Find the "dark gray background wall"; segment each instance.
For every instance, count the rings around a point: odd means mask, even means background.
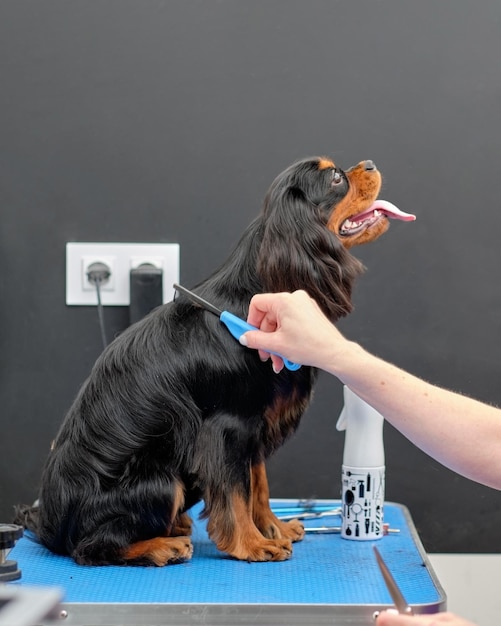
[[[275,175],[296,158],[313,154],[328,154],[344,167],[372,157],[386,177],[382,196],[419,217],[414,224],[394,223],[384,239],[354,251],[369,268],[355,290],[356,311],[340,327],[372,351],[433,382],[497,404],[501,402],[500,368],[501,292],[499,277],[501,206],[499,198],[501,130],[501,4],[496,0],[401,1],[271,0],[70,0],[2,0],[0,7],[0,201],[2,221],[0,249],[0,399],[0,520],[9,521],[14,503],[30,501],[36,496],[38,477],[52,437],[101,348],[96,309],[65,306],[65,243],[69,241],[178,242],[181,246],[181,281],[192,285],[220,263],[259,209],[264,193]],[[501,552],[501,494],[454,475],[422,453],[386,425],[387,499],[407,504],[428,551]],[[341,383],[324,375],[297,437],[278,453],[269,466],[273,497],[339,497],[343,437],[334,426],[342,404]],[[126,308],[105,309],[110,336],[127,326]]]

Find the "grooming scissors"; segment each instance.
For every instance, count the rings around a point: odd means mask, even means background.
[[[383,559],[377,547],[373,546],[377,561],[385,582],[386,586],[399,613],[402,614],[413,615],[413,611],[405,599],[400,589],[394,579],[391,573]],[[375,617],[377,617],[378,612],[376,612]]]

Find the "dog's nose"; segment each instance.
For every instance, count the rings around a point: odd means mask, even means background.
[[[366,160],[364,163],[364,168],[366,171],[375,170],[377,169],[375,163],[371,160]]]

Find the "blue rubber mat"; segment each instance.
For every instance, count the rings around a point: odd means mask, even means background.
[[[28,535],[19,540],[8,557],[17,561],[23,577],[12,585],[62,588],[64,592],[64,603],[146,603],[160,604],[221,603],[227,604],[388,605],[392,603],[375,560],[372,545],[376,544],[410,605],[432,607],[444,602],[444,593],[430,567],[407,510],[400,505],[385,502],[384,519],[393,528],[400,529],[399,534],[390,534],[377,541],[353,541],[344,539],[338,534],[307,534],[303,541],[294,544],[292,558],[286,562],[268,563],[250,563],[237,561],[218,551],[207,535],[204,522],[196,520],[200,507],[192,509],[194,555],[191,561],[161,568],[134,566],[78,566],[70,558],[53,555]],[[333,517],[305,525],[340,525],[339,517]],[[272,501],[275,512],[287,506],[294,506],[296,501]],[[340,506],[339,501],[320,501],[323,506]]]

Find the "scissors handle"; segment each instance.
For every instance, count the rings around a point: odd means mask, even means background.
[[[229,331],[235,339],[239,340],[242,334],[248,331],[259,330],[257,327],[251,325],[235,315],[227,311],[223,311],[220,316],[220,321],[225,324]],[[291,371],[295,371],[299,369],[301,365],[290,361],[277,353],[272,353],[281,357],[286,368]]]

